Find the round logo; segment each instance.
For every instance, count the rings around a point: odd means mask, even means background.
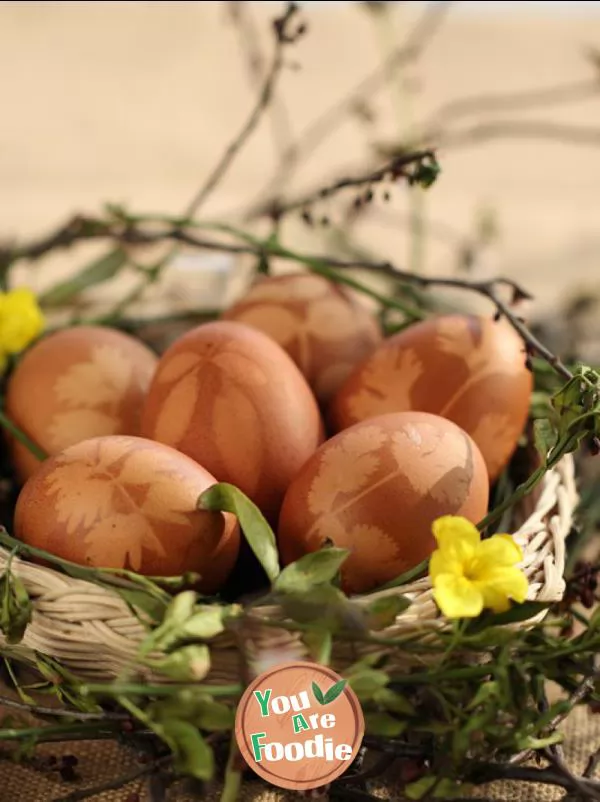
[[[312,790],[327,784],[343,774],[357,756],[364,734],[364,718],[358,699],[346,681],[329,668],[309,662],[294,662],[277,666],[260,675],[246,690],[237,708],[235,728],[237,742],[242,756],[253,770],[272,785],[293,790]]]

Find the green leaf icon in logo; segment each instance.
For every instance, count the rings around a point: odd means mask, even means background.
[[[317,683],[313,681],[312,684],[312,690],[316,700],[322,705],[325,704],[325,701],[323,693]]]
[[[344,679],[337,682],[324,694],[317,684],[313,681],[312,686],[313,693],[317,701],[322,705],[328,705],[340,696],[347,684],[347,680]]]

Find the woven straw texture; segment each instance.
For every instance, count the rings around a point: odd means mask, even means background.
[[[33,602],[34,614],[23,641],[14,649],[26,657],[34,651],[54,658],[82,678],[106,680],[135,669],[134,661],[139,644],[146,634],[144,628],[125,603],[116,593],[88,582],[73,579],[48,568],[15,558],[11,568],[23,580]],[[533,509],[514,534],[524,553],[523,566],[529,581],[529,600],[558,601],[564,592],[565,541],[571,529],[573,514],[577,499],[572,458],[568,456],[545,475]],[[236,641],[229,632],[217,637],[211,644],[211,668],[207,682],[230,683],[239,681],[239,648],[245,648],[247,661],[254,673],[260,673],[265,653],[286,653],[292,660],[308,657],[300,634],[275,627],[248,623]],[[377,597],[401,593],[411,599],[412,605],[397,618],[392,626],[379,634],[390,638],[418,632],[423,638],[442,623],[433,599],[429,578],[425,577],[407,585],[357,598],[357,604],[370,603]],[[337,644],[333,656],[333,667],[342,670],[375,646],[370,643]],[[406,669],[408,655],[422,663],[422,656],[396,649],[392,652],[390,669]],[[252,614],[276,621],[283,617],[278,607],[256,607]],[[5,567],[10,554],[0,549],[0,573]]]

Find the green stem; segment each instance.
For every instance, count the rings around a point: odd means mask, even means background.
[[[143,590],[162,603],[166,603],[170,600],[171,596],[146,577],[124,569],[101,569],[85,567],[57,557],[43,550],[25,544],[9,535],[7,532],[0,530],[0,545],[27,557],[35,557],[58,566],[71,576],[78,579],[82,579],[113,588],[120,588],[132,590]]]
[[[242,684],[223,685],[221,686],[203,685],[195,683],[160,685],[122,684],[93,684],[85,684],[80,687],[80,694],[86,696],[96,695],[119,696],[133,695],[140,696],[171,696],[183,690],[189,690],[199,694],[204,694],[215,697],[239,696],[243,690]]]
[[[239,752],[234,733],[231,736],[229,754],[224,777],[224,784],[220,798],[220,802],[235,802],[238,798],[242,783],[242,778],[241,773],[235,766],[238,758]]]
[[[92,734],[95,738],[103,733],[106,738],[110,735],[114,736],[122,730],[119,725],[110,725],[105,722],[100,727],[98,722],[83,723],[64,725],[37,727],[18,729],[12,728],[8,729],[0,729],[0,741],[7,741],[24,740],[29,738],[33,738],[37,740],[58,736],[65,740],[75,740],[77,735],[87,735]]]
[[[6,416],[4,412],[0,411],[0,425],[10,433],[17,440],[27,448],[35,457],[41,461],[45,460],[48,456],[48,454],[32,440],[12,421]]]

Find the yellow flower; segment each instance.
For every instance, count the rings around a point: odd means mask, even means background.
[[[509,609],[511,599],[521,603],[526,599],[528,584],[525,574],[517,566],[523,558],[522,551],[510,535],[499,534],[482,541],[478,529],[466,519],[458,516],[442,516],[434,522],[432,528],[438,547],[431,556],[429,570],[435,600],[442,613],[449,618],[465,618],[478,617],[485,607],[499,613]]]
[[[0,351],[3,355],[19,353],[43,332],[45,324],[45,320],[34,293],[26,288],[18,288],[5,293],[0,293]]]

